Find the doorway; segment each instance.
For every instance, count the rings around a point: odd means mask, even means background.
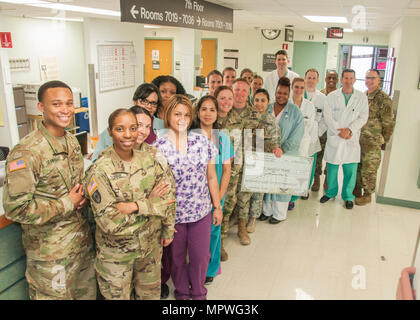
[[[354,88],[363,92],[366,90],[365,83],[365,75],[367,71],[372,68],[378,70],[381,79],[381,83],[384,87],[385,91],[390,95],[391,79],[385,77],[387,69],[392,68],[393,70],[393,64],[389,63],[388,54],[388,48],[383,46],[357,45],[340,45],[340,55],[338,72],[341,78],[341,71],[347,68],[355,70],[356,76],[356,83],[354,84]]]
[[[208,73],[213,70],[216,69],[217,61],[217,40],[215,39],[202,39],[201,42],[201,60],[202,64],[200,64],[201,70],[200,75],[206,77],[207,77]]]
[[[172,39],[145,39],[145,77],[145,82],[150,82],[156,77],[160,75],[172,75],[173,65],[173,43]]]
[[[308,69],[313,68],[317,69],[319,73],[319,78],[320,80],[317,86],[318,91],[324,87],[324,84],[326,64],[328,45],[326,42],[298,41],[294,41],[293,60],[293,71],[297,72],[300,76],[304,78],[305,74]]]

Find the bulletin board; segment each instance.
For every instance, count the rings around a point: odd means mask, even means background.
[[[99,80],[99,88],[100,92],[115,90],[135,86],[135,70],[136,56],[133,44],[113,44],[111,45],[98,45],[98,58]]]

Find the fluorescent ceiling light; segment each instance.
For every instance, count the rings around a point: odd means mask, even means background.
[[[43,19],[52,20],[65,21],[78,22],[82,22],[84,21],[83,18],[73,18],[57,17],[34,17],[32,18]]]
[[[117,16],[121,16],[121,13],[118,11],[109,10],[78,6],[59,3],[53,3],[45,1],[35,0],[0,0],[0,2],[3,2],[15,4],[20,4],[37,7],[54,9],[56,10],[71,11],[76,12],[96,14],[100,15]]]
[[[327,16],[303,16],[307,19],[313,22],[335,23],[348,23],[348,21],[346,17]]]
[[[345,28],[344,30],[343,28],[343,32],[350,33],[354,32],[353,29],[349,28]],[[326,31],[329,29],[326,27],[324,27],[324,30]]]

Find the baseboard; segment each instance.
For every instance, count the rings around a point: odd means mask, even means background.
[[[406,200],[397,199],[379,196],[377,196],[376,201],[378,203],[387,205],[391,205],[396,206],[409,208],[416,209],[420,209],[420,202],[417,202]]]

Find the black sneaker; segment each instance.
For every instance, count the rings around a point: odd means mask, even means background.
[[[301,196],[301,199],[304,200],[308,200],[309,199],[309,195],[307,196]]]
[[[203,284],[207,285],[212,283],[214,279],[214,277],[206,277],[205,283]]]
[[[256,218],[260,221],[266,221],[269,217],[263,214],[261,214],[259,218]]]
[[[354,201],[345,201],[345,205],[346,209],[352,209],[354,205],[353,202]]]
[[[278,220],[273,217],[270,217],[269,223],[272,224],[277,224],[283,221],[279,220]]]
[[[324,203],[330,200],[332,198],[327,197],[329,196],[324,195],[320,200],[320,203]]]
[[[160,298],[163,299],[164,299],[168,298],[169,294],[169,288],[167,284],[165,283],[163,284],[161,284],[161,294]]]
[[[288,210],[290,211],[294,209],[295,205],[295,203],[293,202],[289,202],[288,206]]]

